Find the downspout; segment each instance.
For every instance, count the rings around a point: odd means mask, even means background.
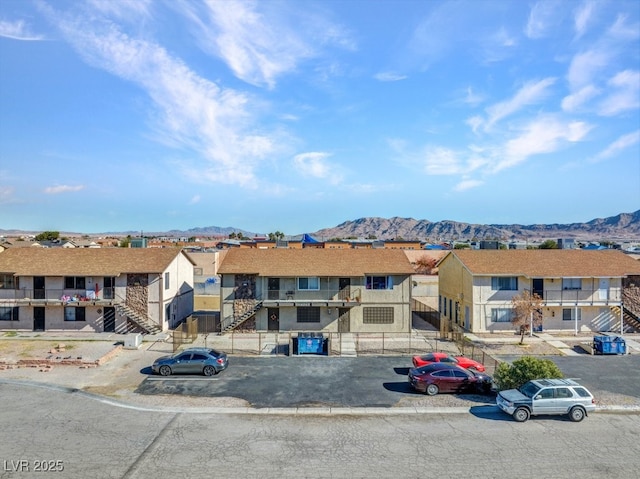
[[[159,288],[159,299],[158,303],[159,313],[158,317],[160,320],[159,326],[163,332],[164,330],[164,321],[163,317],[164,305],[163,307],[164,301],[164,297],[163,293],[164,289],[164,282],[163,275],[162,271],[159,275],[159,282],[158,280]]]

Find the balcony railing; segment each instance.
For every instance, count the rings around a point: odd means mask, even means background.
[[[288,302],[311,302],[348,303],[359,302],[361,298],[361,292],[360,288],[344,288],[340,290],[294,290],[290,289],[268,290],[264,292],[264,299],[265,304],[275,302],[286,304]]]
[[[109,303],[115,302],[115,288],[104,288],[97,290],[55,289],[0,289],[0,303],[6,304],[9,303],[18,305],[21,303],[28,303],[45,302],[48,304],[56,303],[67,304],[92,302]]]
[[[600,290],[574,290],[568,289],[566,290],[545,290],[543,296],[544,303],[571,304],[606,304],[619,303],[621,299],[620,289]]]

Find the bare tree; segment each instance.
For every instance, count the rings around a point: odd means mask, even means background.
[[[528,290],[524,290],[521,294],[517,295],[512,298],[513,315],[512,316],[511,323],[520,328],[521,337],[520,344],[524,344],[524,335],[527,329],[536,327],[542,325],[542,299],[538,294],[532,293]]]
[[[414,267],[417,274],[426,274],[424,275],[435,274],[437,271],[436,265],[438,260],[427,255],[423,255],[416,260]]]

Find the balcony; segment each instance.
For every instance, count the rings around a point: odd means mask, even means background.
[[[97,291],[93,290],[57,289],[0,289],[0,305],[5,306],[55,306],[78,305],[82,306],[93,305],[109,306],[118,302],[115,298],[115,288],[104,288]]]
[[[341,290],[305,290],[305,291],[286,289],[280,290],[268,290],[263,301],[264,306],[274,307],[297,306],[316,306],[339,307],[349,307],[359,304],[361,296],[361,292],[360,288],[345,288]]]
[[[545,290],[543,294],[543,300],[546,306],[560,305],[582,305],[586,306],[591,305],[616,305],[620,303],[621,299],[621,293],[620,289],[599,290],[581,290],[566,289],[562,290]]]

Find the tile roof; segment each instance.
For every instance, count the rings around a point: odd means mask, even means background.
[[[411,275],[414,271],[403,250],[340,249],[327,249],[306,248],[302,249],[230,249],[222,261],[218,274],[257,274],[261,276],[286,277],[312,276],[333,277],[346,277],[363,276],[369,274],[394,274]]]
[[[123,273],[159,273],[164,271],[168,266],[183,251],[178,248],[155,249],[139,248],[12,248],[0,253],[0,272],[20,276],[117,276]]]
[[[531,250],[460,250],[452,252],[466,267],[473,275],[519,275],[530,277],[622,277],[630,275],[640,275],[640,263],[624,253],[616,250],[596,251],[541,249]],[[445,258],[441,263],[449,259]]]

